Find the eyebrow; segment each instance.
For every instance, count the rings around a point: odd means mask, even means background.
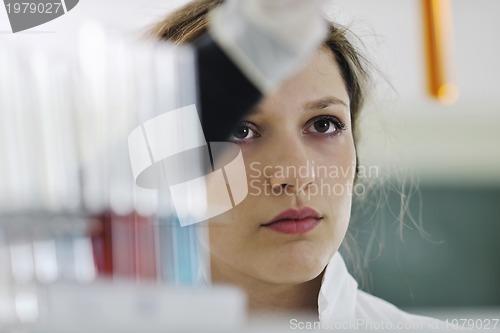
[[[331,105],[342,105],[349,109],[349,107],[344,101],[339,98],[332,96],[328,96],[319,99],[307,102],[303,104],[303,108],[308,111],[316,110],[320,110],[325,108]],[[262,110],[257,106],[256,106],[247,114],[251,115],[255,115],[259,114]]]
[[[327,107],[331,105],[343,105],[348,108],[348,105],[342,100],[336,97],[332,96],[328,96],[323,98],[305,103],[303,107],[307,110],[313,110],[322,109]]]

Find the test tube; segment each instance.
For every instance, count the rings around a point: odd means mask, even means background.
[[[158,169],[156,175],[156,182],[158,193],[158,252],[158,267],[162,280],[172,285],[198,285],[206,283],[205,278],[208,274],[201,274],[202,268],[207,268],[206,259],[202,254],[203,249],[200,245],[201,238],[204,236],[197,225],[181,226],[178,213],[173,203],[169,186],[169,179],[172,175],[167,175],[161,167],[163,162],[155,160],[153,151],[169,150],[161,145],[174,145],[180,143],[176,140],[188,140],[198,133],[189,130],[189,125],[181,122],[174,125],[181,131],[186,128],[185,137],[170,134],[161,128],[155,127],[152,122],[158,116],[184,106],[194,104],[196,100],[194,73],[194,63],[192,53],[187,49],[173,51],[170,46],[158,46],[153,55],[153,61],[148,60],[146,68],[150,69],[153,63],[154,90],[150,89],[145,89],[156,93],[152,96],[141,100],[140,108],[145,126],[152,126],[157,129],[148,133],[145,138],[148,142],[151,155]],[[184,167],[202,169],[201,159],[196,163],[189,165],[184,162]],[[144,75],[145,84],[141,87],[151,85],[150,79]],[[139,61],[151,58],[151,54],[145,53]],[[189,170],[179,168],[178,172],[192,174]],[[182,162],[182,157],[176,159]],[[143,73],[149,73],[146,69]]]

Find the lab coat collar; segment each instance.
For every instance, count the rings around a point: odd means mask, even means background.
[[[340,322],[351,321],[355,319],[355,311],[358,285],[356,281],[350,274],[340,253],[337,251],[330,261],[326,268],[322,281],[318,301],[318,305],[319,319],[321,323]]]

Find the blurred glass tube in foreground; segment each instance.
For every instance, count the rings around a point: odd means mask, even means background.
[[[171,198],[160,190],[148,190],[137,187],[131,169],[127,138],[131,130],[156,115],[196,102],[196,87],[193,57],[189,48],[174,48],[167,44],[133,44],[118,36],[112,38],[97,25],[91,24],[83,27],[77,44],[70,56],[50,51],[20,49],[13,43],[0,49],[0,305],[1,323],[37,322],[51,312],[43,297],[45,288],[65,282],[92,283],[97,279],[130,279],[134,281],[161,281],[167,284],[197,285],[206,283],[209,275],[203,268],[208,268],[206,232],[201,226],[181,227],[174,210],[162,209],[172,205]],[[179,140],[189,140],[193,134],[188,130],[180,132]]]

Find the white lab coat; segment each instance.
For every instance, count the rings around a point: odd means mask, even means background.
[[[378,329],[403,329],[407,328],[418,329],[442,329],[447,327],[444,322],[431,318],[409,314],[399,309],[386,301],[360,290],[356,281],[348,271],[341,254],[338,251],[332,258],[325,271],[319,295],[318,303],[319,319],[322,328],[333,328]]]

